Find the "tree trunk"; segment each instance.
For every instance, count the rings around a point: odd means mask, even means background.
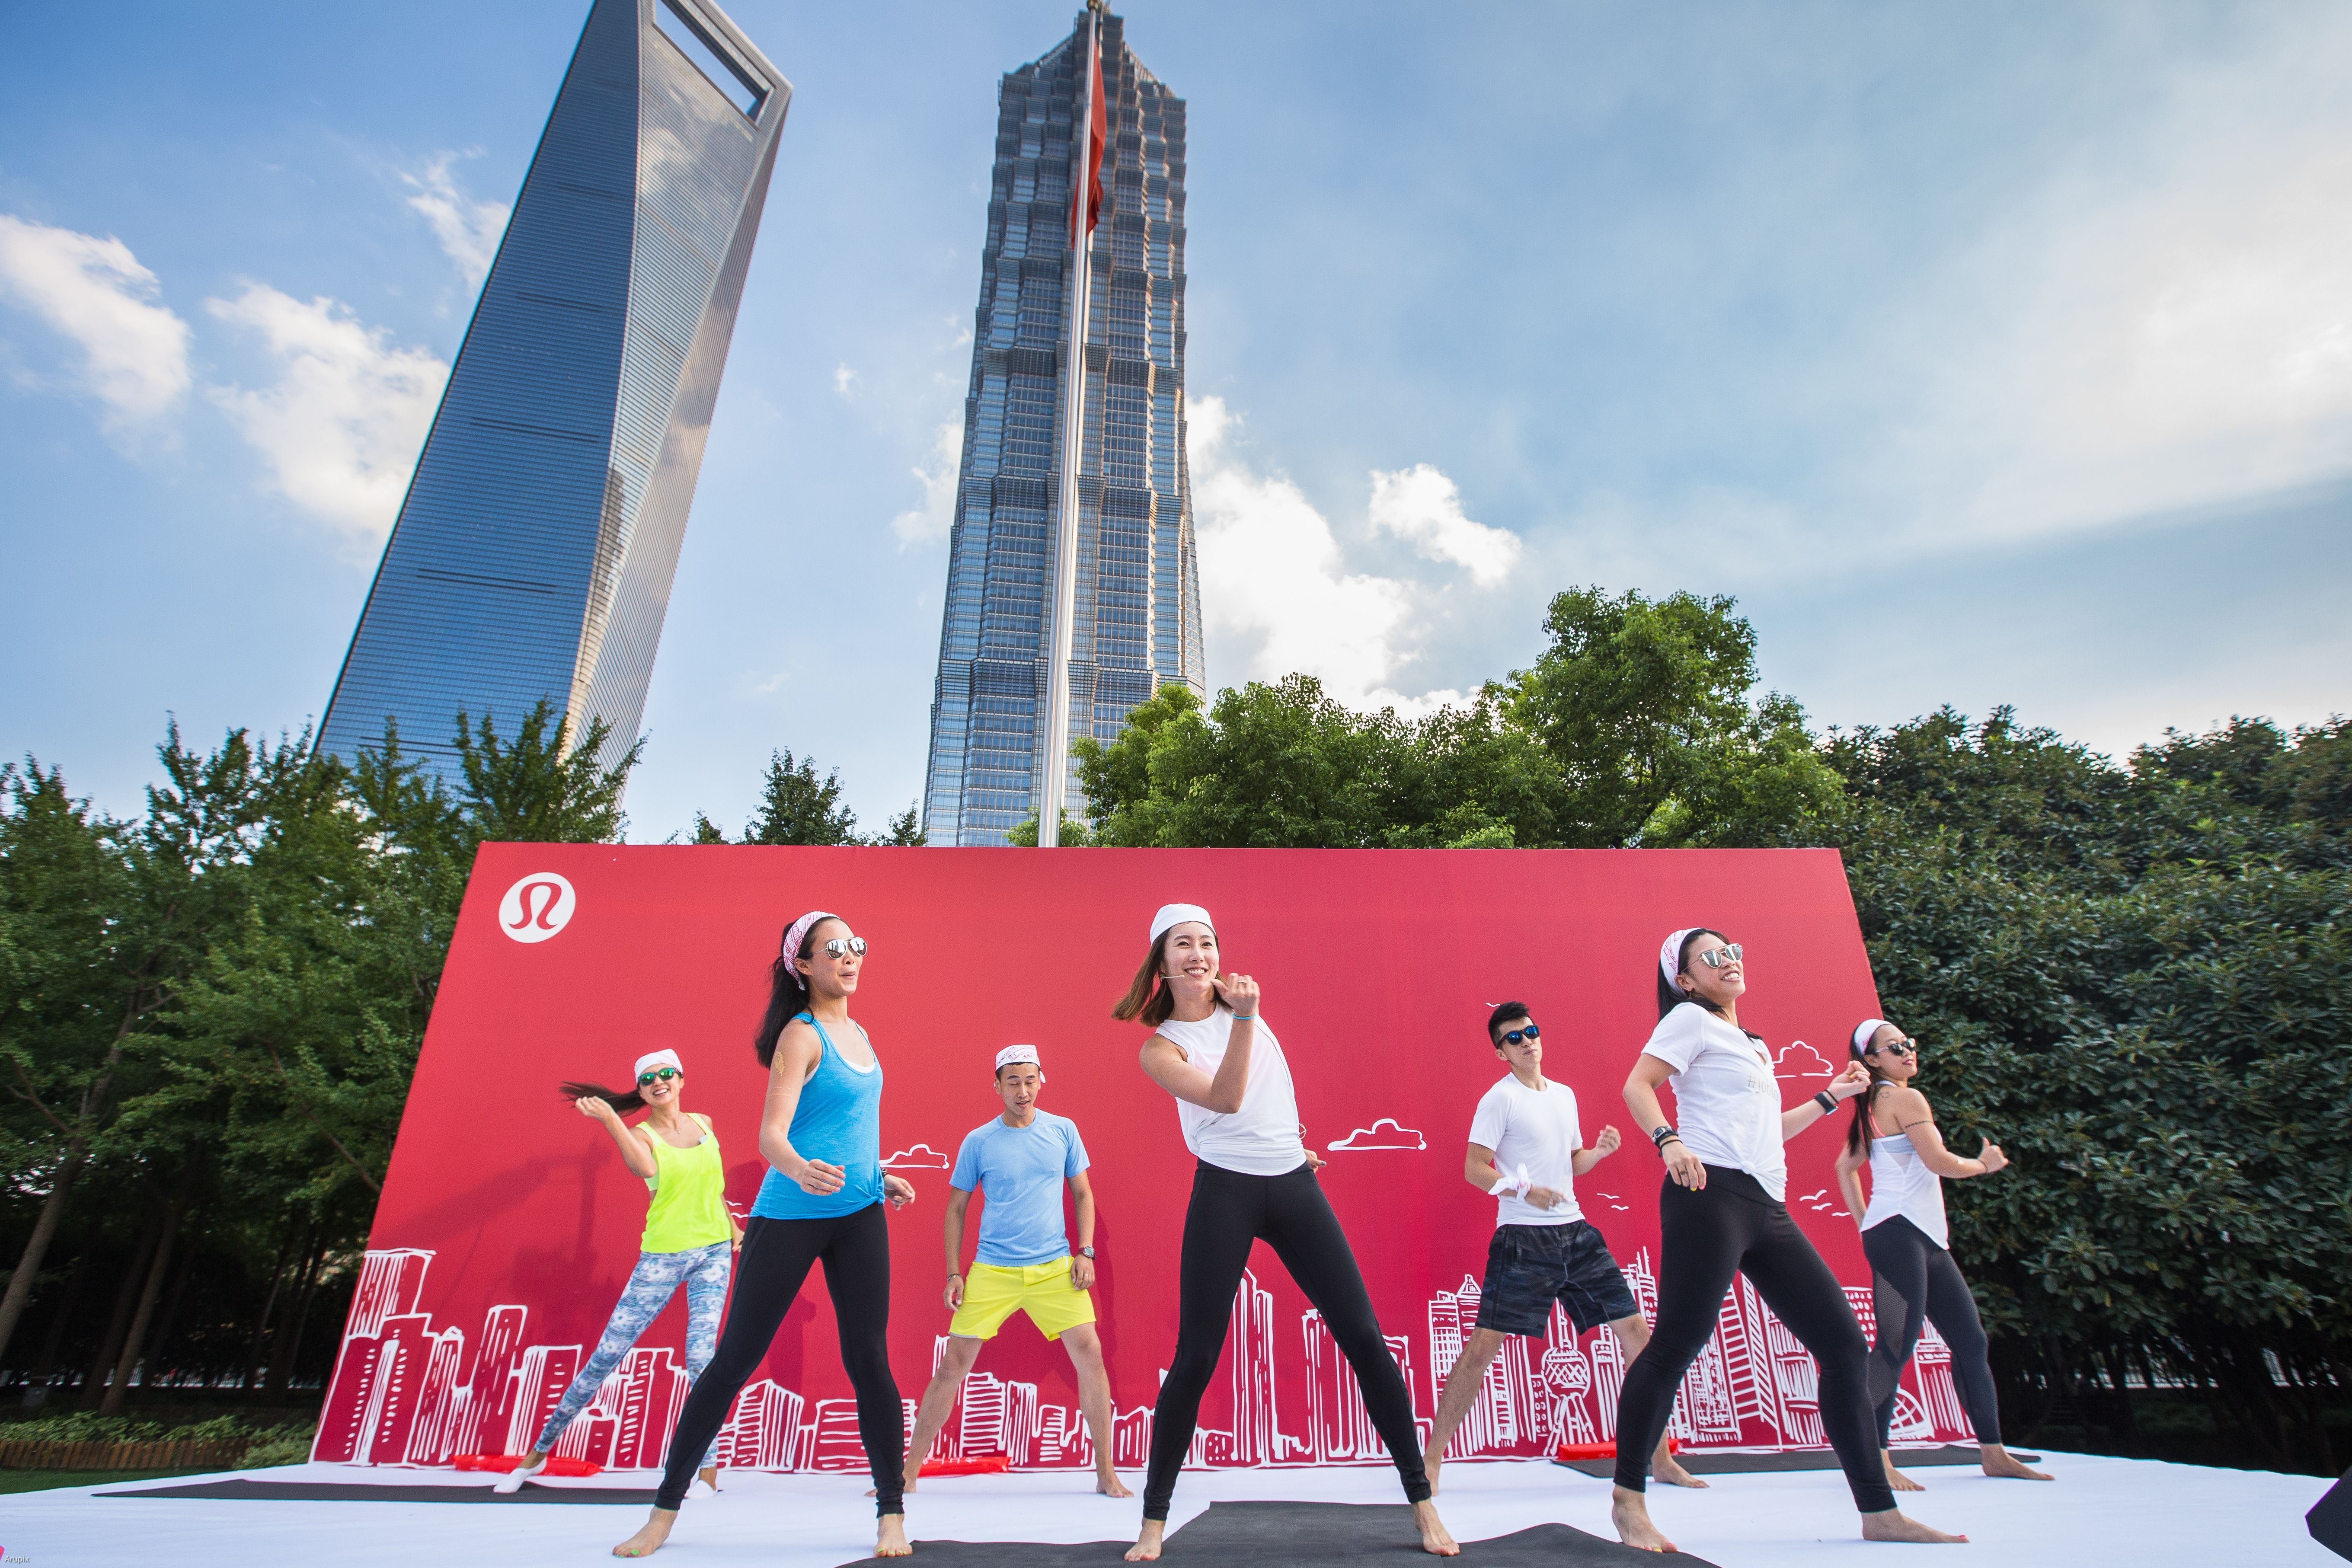
[[[290,1237],[282,1236],[269,1289],[260,1310],[256,1316],[254,1331],[250,1342],[240,1388],[249,1398],[256,1390],[261,1376],[263,1356],[278,1298],[285,1279],[288,1251],[291,1244]]]
[[[73,1313],[88,1275],[87,1253],[76,1257],[68,1268],[66,1288],[30,1375],[31,1382],[46,1384],[52,1373],[66,1330],[73,1319]]]
[[[83,1379],[82,1403],[91,1403],[100,1395],[121,1343],[162,1225],[162,1215],[152,1214],[143,1226],[116,1298],[114,1308],[95,1355]]]
[[[119,1415],[124,1404],[131,1376],[137,1364],[142,1345],[149,1327],[171,1258],[174,1240],[189,1201],[184,1183],[172,1199],[153,1262],[148,1271],[134,1316],[115,1366],[112,1379],[100,1407],[100,1415]]]
[[[309,1311],[316,1290],[324,1253],[323,1242],[314,1234],[303,1272],[302,1289],[288,1304],[290,1322],[280,1342],[272,1345],[268,1391],[271,1396],[281,1399],[289,1390]]]
[[[159,1366],[166,1364],[165,1359],[179,1321],[203,1237],[201,1232],[180,1249],[181,1256],[154,1333],[150,1342],[149,1358]]]
[[[0,1357],[4,1357],[10,1341],[30,1300],[33,1285],[59,1224],[70,1190],[83,1165],[82,1151],[78,1144],[71,1147],[44,1205],[33,1231],[0,1299]]]

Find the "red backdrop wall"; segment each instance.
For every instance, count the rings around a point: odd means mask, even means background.
[[[1176,1327],[1177,1248],[1192,1169],[1171,1103],[1136,1068],[1142,1032],[1108,1016],[1145,952],[1148,918],[1165,900],[1200,901],[1214,911],[1228,968],[1255,974],[1294,1071],[1306,1132],[1425,1418],[1475,1302],[1495,1207],[1460,1176],[1472,1108],[1503,1070],[1482,1033],[1491,1003],[1524,999],[1545,1027],[1546,1073],[1577,1092],[1588,1142],[1613,1122],[1630,1142],[1579,1184],[1580,1197],[1642,1289],[1655,1269],[1657,1160],[1625,1113],[1618,1089],[1654,1021],[1654,962],[1666,931],[1703,921],[1746,943],[1751,986],[1741,1017],[1778,1050],[1790,1103],[1816,1089],[1877,999],[1839,858],[1833,851],[1076,851],[488,845],[477,863],[402,1125],[318,1443],[321,1460],[436,1465],[465,1452],[519,1452],[587,1354],[635,1260],[646,1198],[601,1130],[557,1097],[559,1079],[624,1081],[636,1055],[667,1045],[685,1059],[688,1107],[713,1116],[740,1213],[763,1173],[754,1140],[764,1079],[750,1044],[782,926],[806,908],[836,910],[872,944],[854,1009],[884,1061],[883,1148],[920,1199],[894,1216],[890,1348],[903,1394],[918,1397],[945,1328],[940,1232],[949,1163],[964,1134],[993,1114],[992,1053],[1014,1041],[1039,1046],[1048,1079],[1042,1105],[1077,1122],[1092,1156],[1101,1258],[1096,1299],[1119,1415],[1119,1462],[1139,1463]],[[1260,1247],[1203,1417],[1202,1463],[1376,1462],[1380,1458],[1349,1379],[1280,1266]],[[813,1279],[728,1426],[724,1459],[770,1468],[861,1468],[827,1301]],[[1736,1290],[1676,1416],[1686,1439],[1701,1445],[1815,1445],[1810,1363],[1753,1297]],[[1456,1453],[1536,1454],[1559,1439],[1612,1436],[1618,1361],[1607,1332],[1579,1337],[1563,1320],[1498,1360]],[[945,1441],[949,1452],[1004,1452],[1024,1466],[1087,1462],[1067,1358],[1019,1319],[988,1347]],[[619,1468],[657,1463],[684,1391],[682,1297],[658,1320],[566,1441],[570,1452]],[[1865,1268],[1830,1171],[1843,1117],[1790,1145],[1790,1205],[1866,1310]],[[1916,1436],[1966,1434],[1931,1342],[1903,1411]]]

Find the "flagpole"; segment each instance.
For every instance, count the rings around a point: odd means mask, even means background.
[[[1069,667],[1074,649],[1075,593],[1080,513],[1078,479],[1082,456],[1091,230],[1093,88],[1097,72],[1100,0],[1087,0],[1085,54],[1076,63],[1077,89],[1073,119],[1072,167],[1073,238],[1070,277],[1066,385],[1054,604],[1049,648],[1048,717],[1038,821],[1038,847],[1058,847],[1068,767],[1071,691]]]

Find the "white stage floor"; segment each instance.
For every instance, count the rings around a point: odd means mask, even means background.
[[[458,1506],[436,1503],[102,1498],[95,1492],[189,1484],[189,1479],[0,1496],[0,1554],[45,1568],[155,1568],[160,1563],[327,1563],[336,1568],[493,1563],[504,1568],[594,1563],[642,1518],[635,1506]],[[1990,1480],[1969,1468],[1927,1470],[1927,1492],[1905,1500],[1914,1516],[1973,1538],[1966,1560],[2013,1568],[2337,1564],[2308,1534],[2302,1516],[2331,1484],[2324,1479],[2050,1453],[2043,1467],[2058,1478],[2048,1484]],[[1708,1491],[1652,1490],[1654,1515],[1685,1550],[1727,1568],[1777,1568],[1884,1555],[1891,1549],[1864,1547],[1842,1479],[1834,1470],[1717,1475]],[[757,1564],[761,1568],[832,1568],[871,1550],[873,1523],[861,1477],[730,1473],[721,1499],[690,1502],[661,1560],[679,1565]],[[934,1479],[908,1501],[909,1533],[916,1539],[1076,1542],[1132,1538],[1140,1505],[1096,1498],[1078,1472]],[[1445,1468],[1442,1512],[1475,1564],[1475,1541],[1555,1521],[1609,1538],[1607,1482],[1540,1461],[1454,1463]],[[1188,1471],[1181,1482],[1171,1524],[1180,1525],[1215,1500],[1273,1499],[1339,1502],[1401,1501],[1387,1469]],[[471,1481],[452,1473],[310,1465],[235,1474],[247,1479],[411,1485]]]

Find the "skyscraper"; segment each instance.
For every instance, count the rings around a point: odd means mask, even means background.
[[[997,845],[1038,803],[1034,760],[1045,752],[1055,525],[1062,485],[1056,431],[1067,390],[1073,110],[1079,98],[1086,29],[1082,16],[1069,40],[1003,78],[930,732],[924,823],[931,845]],[[1076,479],[1078,507],[1069,733],[1109,739],[1130,710],[1168,682],[1207,695],[1190,488],[1184,460],[1185,108],[1127,48],[1119,17],[1099,18],[1107,124],[1102,218],[1091,236],[1091,278],[1083,363],[1084,441]]]
[[[539,699],[570,717],[575,737],[599,718],[610,725],[609,761],[635,739],[701,457],[792,89],[710,0],[595,0],[485,284],[321,723],[321,747],[347,758],[378,741],[394,719],[406,749],[446,769],[457,712],[499,719],[508,733]]]

